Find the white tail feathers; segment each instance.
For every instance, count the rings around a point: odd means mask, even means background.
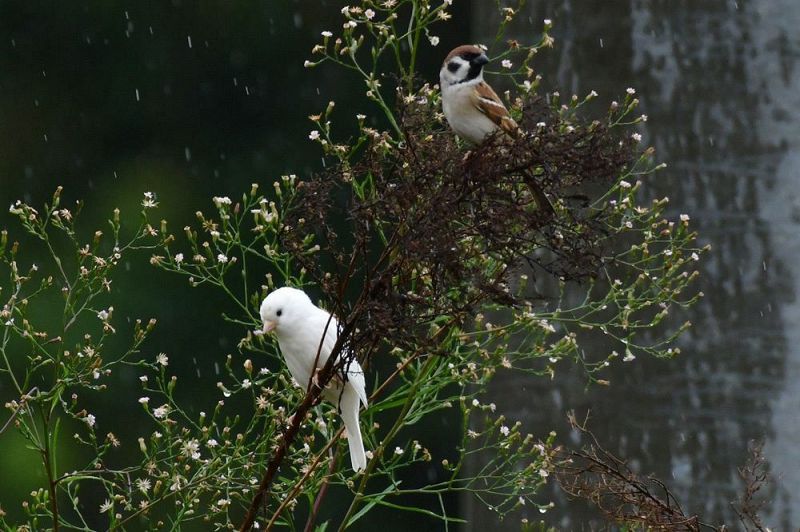
[[[350,457],[353,470],[357,472],[364,470],[367,464],[367,460],[362,438],[359,421],[359,395],[351,385],[346,385],[341,397],[340,406],[340,414],[346,428]]]

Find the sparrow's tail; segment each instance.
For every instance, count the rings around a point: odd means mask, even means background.
[[[357,472],[365,469],[367,464],[366,456],[361,433],[359,421],[359,399],[358,395],[351,385],[345,385],[340,402],[340,414],[346,428],[351,462],[353,470]]]

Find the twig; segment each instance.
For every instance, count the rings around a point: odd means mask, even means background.
[[[328,492],[330,476],[334,473],[336,464],[335,453],[329,448],[328,452],[330,459],[330,464],[328,470],[328,475],[323,480],[323,482],[317,495],[314,502],[311,514],[309,516],[304,528],[304,532],[312,532],[315,523],[321,508],[322,502]]]

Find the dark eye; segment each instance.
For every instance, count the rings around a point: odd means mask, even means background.
[[[282,309],[278,309],[280,310],[277,310],[276,314],[279,318],[282,314]]]
[[[454,73],[459,69],[459,65],[455,62],[449,62],[447,67],[450,72]]]

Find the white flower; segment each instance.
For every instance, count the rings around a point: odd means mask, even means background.
[[[153,414],[157,419],[161,419],[166,418],[169,412],[169,405],[165,404],[153,410]]]
[[[674,252],[670,249],[666,249],[665,251],[664,249],[664,255],[667,256],[671,256],[673,253]]]
[[[149,397],[145,397],[138,398],[138,402],[141,404],[145,405],[149,403]]]
[[[549,19],[544,19],[544,24],[548,26],[552,25],[552,20],[548,18]]]
[[[250,388],[252,384],[250,380],[248,379],[244,379],[242,383],[242,388],[247,389],[249,389]]]
[[[369,20],[373,19],[375,15],[375,12],[371,9],[367,9],[364,13],[365,17]]]
[[[626,89],[627,94],[632,95],[634,95],[636,92],[634,88],[630,88],[630,87]]]
[[[190,457],[195,460],[200,458],[199,447],[199,442],[195,438],[184,443],[182,447],[182,454],[187,457]]]
[[[619,186],[626,189],[629,188],[631,188],[631,184],[628,182],[624,180],[622,180],[619,182]]]
[[[539,474],[542,478],[546,478],[549,476],[549,472],[546,469],[542,468],[539,470]]]
[[[690,216],[687,214],[681,214],[680,216],[680,220],[683,222],[687,222],[690,220]]]
[[[224,197],[213,197],[212,200],[217,207],[219,208],[223,206],[228,206],[232,204],[232,200],[228,197],[226,196],[222,196]]]
[[[149,208],[153,208],[158,206],[158,204],[155,200],[155,195],[151,192],[144,192],[144,198],[141,204],[145,209]]]
[[[645,114],[642,114],[640,118],[641,121],[643,122],[647,122],[648,118],[649,117]]]
[[[440,39],[438,36],[430,35],[429,34],[428,38],[431,45],[435,47],[439,45]]]
[[[138,489],[144,493],[146,494],[150,488],[151,487],[151,483],[149,479],[137,479],[136,484]]]
[[[83,418],[84,422],[90,427],[94,427],[96,420],[95,416],[91,414],[87,414],[85,418]]]
[[[546,123],[544,122],[539,122],[536,124],[538,128],[544,128],[546,127]]]
[[[216,447],[218,444],[218,443],[214,438],[210,439],[206,442],[207,447],[212,448]]]
[[[106,499],[103,504],[100,505],[100,510],[99,508],[100,513],[104,513],[109,511],[109,510],[113,508],[113,503],[107,499]]]
[[[365,455],[369,460],[373,459],[374,455],[372,451],[371,450],[367,450],[365,453]]]
[[[102,321],[107,321],[110,315],[109,311],[107,310],[102,310],[97,313],[97,317]]]
[[[480,404],[478,400],[479,399],[473,399],[472,402],[472,406],[474,407],[478,407]]]
[[[357,27],[357,22],[352,20],[347,22],[342,26],[345,28],[353,28]]]
[[[224,264],[228,262],[229,261],[228,257],[224,254],[220,253],[217,257],[217,261],[222,264]]]
[[[503,425],[502,427],[501,425],[500,431],[503,436],[508,436],[510,432],[510,430],[507,426]]]
[[[166,354],[164,353],[160,353],[156,358],[156,362],[161,365],[163,366],[167,366],[168,364],[168,360],[169,360]]]
[[[636,358],[634,354],[633,356],[633,353],[629,351],[627,351],[625,356],[623,359],[624,362],[628,362],[632,361]]]
[[[394,454],[399,456],[403,454],[404,454],[404,450],[398,446],[398,447],[395,448],[394,453]]]
[[[323,37],[328,38],[332,37],[332,32],[328,31],[322,31],[321,34]]]
[[[317,140],[320,138],[320,134],[319,131],[315,130],[313,130],[309,133],[308,138],[311,140]]]
[[[174,258],[175,263],[178,264],[182,263],[184,261],[184,257],[183,253],[177,253]]]
[[[223,508],[229,505],[231,501],[228,499],[220,499],[216,503],[218,507]]]
[[[699,260],[699,255],[695,252],[694,251],[691,255],[692,260],[697,261]]]
[[[144,375],[142,376],[140,376],[139,379],[142,383],[144,383],[148,382],[148,376]]]
[[[511,61],[507,59],[504,59],[503,61],[502,59],[501,66],[504,68],[508,69],[512,68],[513,65]]]
[[[641,142],[642,138],[642,135],[638,133],[635,133],[631,135],[631,137],[636,143]]]

